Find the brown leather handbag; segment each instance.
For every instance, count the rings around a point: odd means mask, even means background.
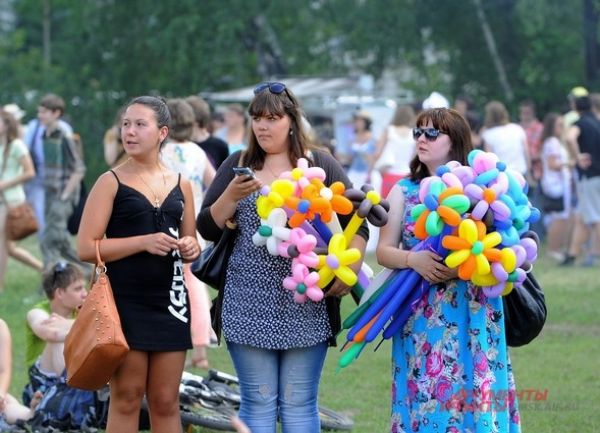
[[[0,191],[0,195],[4,203],[7,207],[7,213],[5,225],[6,239],[14,241],[20,240],[38,231],[38,222],[33,209],[29,203],[25,202],[19,205],[13,207],[9,206],[3,191]],[[9,154],[10,152],[11,143],[8,143],[5,148],[3,162],[0,171],[0,177],[2,177],[5,171]]]
[[[6,219],[5,227],[7,239],[15,241],[21,240],[38,231],[39,226],[33,209],[29,203],[25,202],[15,207],[9,207]]]
[[[95,271],[96,278],[65,340],[64,353],[67,375],[67,384],[72,387],[88,390],[97,390],[106,385],[114,373],[124,360],[129,350],[128,344],[122,331],[119,317],[105,265],[100,256],[99,247],[100,241],[96,239],[96,251],[97,263]]]

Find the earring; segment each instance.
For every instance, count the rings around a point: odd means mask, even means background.
[[[293,135],[293,130],[290,129],[289,135],[291,135],[289,136]]]

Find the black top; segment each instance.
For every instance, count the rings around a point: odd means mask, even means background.
[[[217,242],[221,235],[222,231],[215,222],[210,212],[210,207],[222,194],[234,176],[232,168],[238,166],[241,150],[234,153],[222,164],[217,172],[214,180],[207,192],[203,201],[201,210],[196,221],[198,231],[205,239]],[[326,184],[329,185],[337,181],[342,181],[347,188],[351,188],[351,184],[345,172],[339,163],[329,154],[318,151],[313,151],[313,163],[309,165],[322,167],[326,174]],[[325,302],[331,330],[334,337],[329,340],[331,345],[335,345],[335,335],[341,330],[340,303],[340,297],[325,297]],[[223,297],[223,290],[221,290],[213,307],[213,327],[219,338],[221,329],[221,317]],[[364,221],[357,233],[368,241],[369,234],[367,225]],[[340,224],[345,227],[351,219],[351,215],[339,215]]]
[[[222,163],[226,160],[229,155],[229,151],[228,144],[223,140],[217,137],[211,136],[205,140],[201,142],[196,142],[206,153],[210,161],[215,169],[218,169]]]
[[[191,348],[190,320],[187,292],[183,279],[183,261],[178,251],[173,251],[165,257],[142,252],[106,264],[108,276],[112,287],[124,334],[131,349],[146,351],[179,351]],[[113,204],[113,209],[106,230],[106,238],[120,238],[162,232],[175,238],[179,238],[179,229],[183,214],[184,198],[180,186],[180,179],[159,207],[155,207],[143,194],[128,185],[121,183],[114,171],[110,170],[118,181],[118,188]]]
[[[579,148],[581,153],[589,153],[591,156],[592,163],[590,167],[586,169],[582,169],[577,165],[577,171],[581,177],[587,178],[600,176],[600,122],[592,112],[587,112],[582,114],[580,118],[573,124],[579,127],[580,133],[578,140]]]

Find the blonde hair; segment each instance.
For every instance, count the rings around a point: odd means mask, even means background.
[[[501,102],[497,101],[492,101],[485,105],[485,115],[484,126],[488,128],[505,125],[510,122],[510,118],[507,110],[505,106]]]

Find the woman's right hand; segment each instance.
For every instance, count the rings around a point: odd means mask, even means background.
[[[225,190],[224,194],[228,196],[230,199],[236,203],[242,199],[256,191],[260,190],[262,188],[263,184],[258,178],[254,177],[250,177],[246,175],[240,176],[235,176],[229,184]]]
[[[144,244],[144,250],[152,254],[161,256],[165,256],[174,250],[178,249],[178,244],[177,239],[165,233],[161,232],[150,234],[143,236]]]

